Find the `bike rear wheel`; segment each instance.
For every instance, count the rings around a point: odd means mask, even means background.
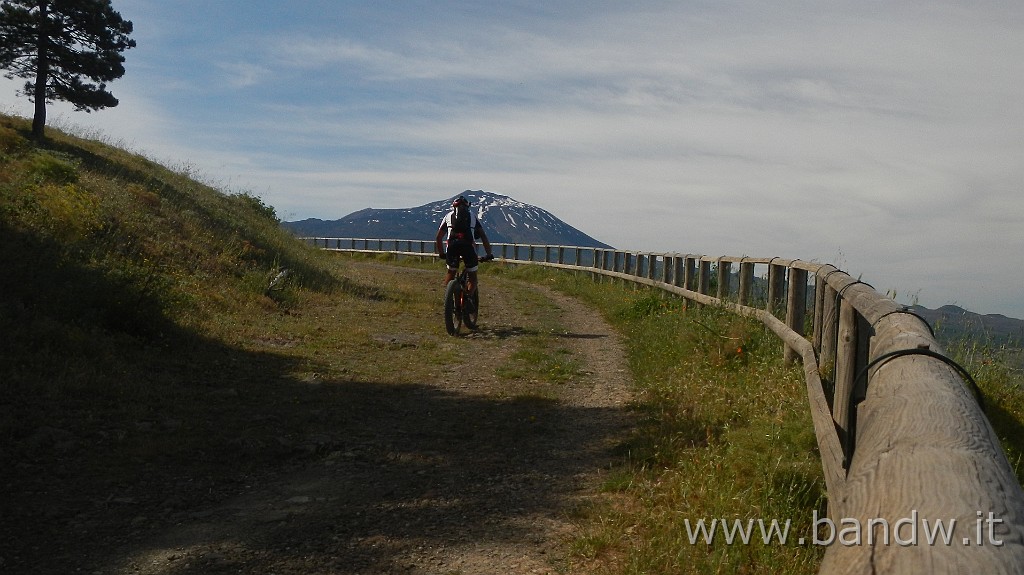
[[[466,297],[464,299],[463,310],[463,320],[466,326],[471,330],[476,330],[479,308],[479,287],[477,286],[473,291],[472,296]]]
[[[445,326],[449,335],[458,335],[463,321],[463,315],[461,303],[462,293],[461,287],[457,280],[451,280],[447,286],[445,296],[444,310]]]

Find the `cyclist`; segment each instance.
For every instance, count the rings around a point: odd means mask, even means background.
[[[471,203],[463,196],[459,196],[452,201],[452,210],[442,219],[435,238],[437,255],[446,260],[447,270],[445,285],[454,279],[458,270],[460,257],[464,262],[468,273],[467,292],[472,294],[476,287],[479,258],[476,253],[475,238],[479,238],[483,243],[486,253],[486,261],[494,258],[489,240],[479,220],[469,209]]]

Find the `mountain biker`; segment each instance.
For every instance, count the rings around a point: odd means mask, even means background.
[[[437,255],[446,260],[447,270],[445,285],[454,279],[458,269],[460,257],[464,262],[468,273],[467,292],[472,294],[476,287],[479,258],[476,253],[475,238],[479,238],[483,243],[486,253],[486,261],[494,258],[489,240],[479,220],[469,209],[471,203],[463,196],[459,196],[452,201],[452,209],[441,221],[435,239]],[[444,245],[441,240],[446,240]]]

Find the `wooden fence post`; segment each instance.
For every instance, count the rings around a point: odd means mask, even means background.
[[[824,317],[825,289],[825,283],[822,275],[815,273],[815,279],[814,298],[812,346],[816,354],[820,357],[822,346]]]
[[[856,444],[842,491],[829,499],[844,521],[863,527],[864,545],[835,544],[827,549],[818,573],[829,574],[920,573],[1018,573],[1024,562],[1024,494],[995,434],[971,390],[954,367],[933,357],[912,354],[917,350],[940,351],[921,320],[909,314],[890,313],[874,320],[871,356],[875,361],[890,353],[912,353],[876,364],[868,373],[864,401],[857,407]],[[949,537],[926,538],[938,520],[949,528]],[[873,530],[874,545],[866,542],[873,523],[884,527]],[[891,529],[892,542],[879,541]],[[901,544],[916,535],[919,541]]]
[[[741,261],[739,275],[738,304],[742,306],[749,306],[751,302],[752,290],[754,279],[754,271],[755,267],[753,262],[745,262]]]
[[[833,418],[848,462],[852,454],[854,437],[851,432],[854,384],[857,373],[857,357],[858,329],[857,313],[853,306],[844,299],[840,303],[838,338],[834,384]]]
[[[698,292],[707,296],[710,289],[710,268],[711,262],[702,258],[699,263],[698,282]]]
[[[683,287],[683,282],[684,276],[682,268],[683,266],[683,258],[677,254],[672,257],[673,262],[672,267],[672,274],[671,285],[678,287]]]
[[[782,303],[784,299],[786,276],[786,267],[779,264],[769,263],[768,294],[766,309],[768,313],[778,316],[782,308]]]
[[[693,291],[695,290],[696,267],[696,258],[691,255],[687,255],[684,259],[685,263],[684,270],[684,277],[683,281],[685,289]]]
[[[806,270],[795,268],[789,268],[789,287],[787,301],[786,323],[791,330],[802,336],[805,332],[804,326],[806,315],[806,302],[807,274]],[[787,365],[793,363],[799,356],[798,351],[790,346],[786,346],[784,354],[784,361]]]
[[[718,259],[717,276],[718,281],[717,292],[717,297],[721,300],[726,300],[729,296],[730,290],[731,268],[731,262],[719,260]]]
[[[839,317],[838,292],[824,279],[825,285],[823,291],[822,326],[821,330],[822,336],[819,358],[819,367],[823,377],[834,384]]]

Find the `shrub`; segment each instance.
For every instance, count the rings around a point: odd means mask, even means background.
[[[27,169],[29,175],[38,183],[71,184],[78,182],[78,169],[73,163],[56,157],[53,152],[47,152],[39,151],[32,156]]]

